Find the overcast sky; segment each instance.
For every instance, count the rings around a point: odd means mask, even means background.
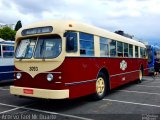
[[[113,32],[117,30],[122,30],[138,38],[153,44],[158,43],[160,44],[160,0],[0,0],[0,23],[11,23],[16,24],[17,21],[20,20],[22,21],[22,25],[25,26],[25,25],[39,21],[51,19],[67,19],[76,20],[91,24],[108,30]]]

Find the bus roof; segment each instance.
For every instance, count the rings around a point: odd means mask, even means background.
[[[3,42],[4,41],[1,37],[0,40],[0,42]]]
[[[0,44],[14,44],[16,42],[12,41],[6,41],[2,40],[4,41],[0,41]]]
[[[51,21],[47,21],[39,22],[35,23],[22,28],[18,31],[16,37],[18,36],[20,37],[24,37],[21,34],[22,30],[31,28],[47,26],[52,26],[53,28],[53,32],[58,32],[56,33],[60,32],[63,33],[68,30],[75,31],[83,32],[96,35],[97,36],[99,36],[115,40],[120,41],[126,43],[132,44],[137,46],[144,47],[145,49],[145,45],[142,43],[132,39],[128,38],[125,37],[109,31],[104,29],[99,28],[91,25],[75,21],[69,20],[49,20]]]

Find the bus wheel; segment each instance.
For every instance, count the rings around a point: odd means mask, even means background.
[[[141,83],[142,82],[143,74],[142,70],[139,71],[139,76],[138,83]]]
[[[104,98],[106,94],[106,78],[104,74],[102,73],[101,72],[98,76],[97,80],[96,81],[96,92],[93,96],[94,100],[100,100]]]

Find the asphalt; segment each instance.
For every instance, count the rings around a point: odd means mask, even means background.
[[[14,83],[6,83],[0,85],[0,119],[7,120],[11,119],[14,120],[32,120],[30,119],[39,120],[46,120],[50,119],[63,120],[116,120],[160,120],[160,76],[155,78],[155,77],[148,76],[143,78],[143,82],[139,84],[135,83],[131,83],[118,88],[111,91],[112,92],[102,100],[98,101],[94,101],[86,97],[76,99],[72,100],[53,100],[35,99],[31,99],[14,96],[9,93],[9,86]]]

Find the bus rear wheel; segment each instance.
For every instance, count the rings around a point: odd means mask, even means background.
[[[96,87],[96,92],[93,96],[94,100],[100,100],[104,98],[106,94],[106,78],[104,74],[102,73],[100,73],[97,78],[96,83],[95,89]]]

